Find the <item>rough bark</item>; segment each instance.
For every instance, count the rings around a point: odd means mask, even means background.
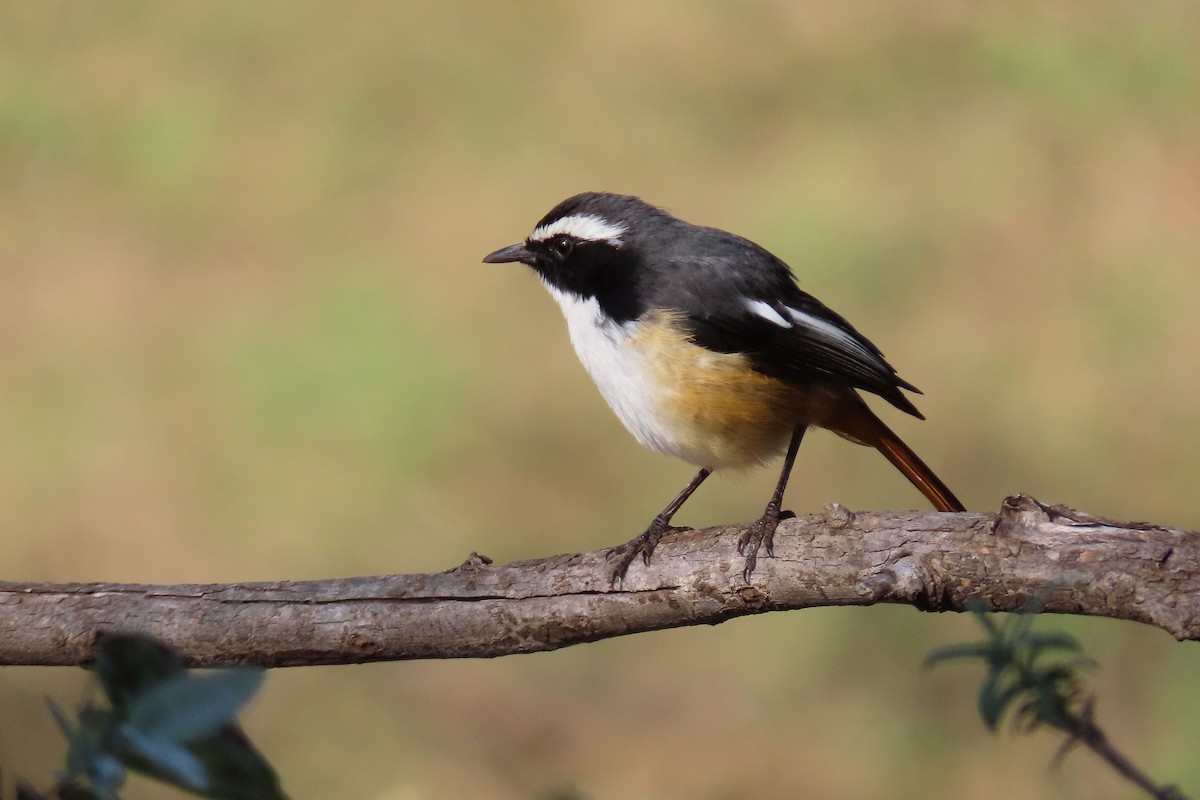
[[[972,598],[990,610],[1013,611],[1038,594],[1046,612],[1091,615],[1132,620],[1159,627],[1179,639],[1200,640],[1200,534],[1141,523],[1119,524],[1020,495],[1006,500],[998,514],[854,513],[835,505],[825,514],[784,521],[775,540],[775,558],[760,558],[751,586],[741,580],[743,560],[735,551],[737,529],[680,530],[664,537],[649,568],[637,562],[622,585],[610,586],[611,564],[602,551],[492,566],[477,558],[444,573],[292,582],[162,586],[122,584],[27,584],[0,582],[0,664],[71,665],[85,663],[100,632],[144,632],[180,650],[192,665],[253,664],[272,667],[407,659],[485,657],[547,650],[627,634],[680,626],[717,623],[748,614],[814,607],[898,603],[933,611],[963,611]]]

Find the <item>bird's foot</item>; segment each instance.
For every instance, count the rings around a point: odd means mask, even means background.
[[[739,554],[745,556],[745,563],[742,575],[744,581],[748,584],[757,564],[757,559],[760,549],[765,551],[767,557],[774,557],[773,544],[774,537],[778,524],[782,520],[796,517],[794,511],[780,510],[777,504],[771,503],[767,507],[763,515],[742,532],[738,540],[737,549]]]
[[[651,555],[664,534],[674,529],[669,523],[656,518],[643,533],[624,544],[611,548],[606,558],[610,561],[617,560],[611,578],[611,585],[616,586],[622,582],[631,565],[640,554],[645,565],[650,565]]]

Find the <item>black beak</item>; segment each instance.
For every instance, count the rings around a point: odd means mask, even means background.
[[[506,263],[519,262],[527,264],[531,264],[533,260],[533,255],[528,249],[524,242],[506,247],[486,255],[483,259],[483,263]]]

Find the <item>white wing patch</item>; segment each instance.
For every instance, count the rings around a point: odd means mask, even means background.
[[[787,311],[792,320],[816,333],[823,338],[845,346],[865,356],[872,362],[877,361],[878,357],[860,342],[857,338],[828,321],[787,306]]]
[[[798,325],[825,340],[856,352],[873,362],[879,358],[869,348],[865,346],[854,336],[828,321],[788,306],[783,309],[791,319],[786,318],[773,306],[763,300],[753,300],[746,298],[745,306],[755,315],[773,324],[785,329],[790,329]]]
[[[621,235],[628,229],[624,225],[606,220],[594,214],[577,214],[559,218],[537,228],[527,237],[530,242],[542,242],[558,235],[567,235],[578,239],[592,241],[605,241],[614,245],[621,245]]]
[[[745,303],[748,309],[753,313],[769,322],[782,328],[792,328],[793,324],[779,313],[776,309],[766,302],[759,300],[746,299]],[[789,313],[794,317],[798,312],[792,309],[788,308]]]

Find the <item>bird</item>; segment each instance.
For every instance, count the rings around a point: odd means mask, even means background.
[[[964,506],[935,473],[871,410],[860,393],[874,394],[911,416],[925,418],[903,392],[921,392],[897,374],[877,347],[841,316],[801,288],[787,263],[750,240],[716,228],[691,224],[635,196],[587,191],[562,201],[544,215],[524,240],[485,255],[484,264],[520,263],[530,267],[562,310],[576,355],[617,417],[642,446],[700,467],[698,472],[636,538],[609,550],[614,585],[623,580],[639,554],[646,565],[676,512],[714,471],[741,470],[764,464],[783,453],[782,469],[763,515],[740,533],[736,547],[745,560],[742,577],[749,584],[761,549],[770,557],[779,520],[794,516],[782,508],[784,493],[805,432],[811,427],[825,428],[857,444],[874,447],[941,512],[964,512]]]

